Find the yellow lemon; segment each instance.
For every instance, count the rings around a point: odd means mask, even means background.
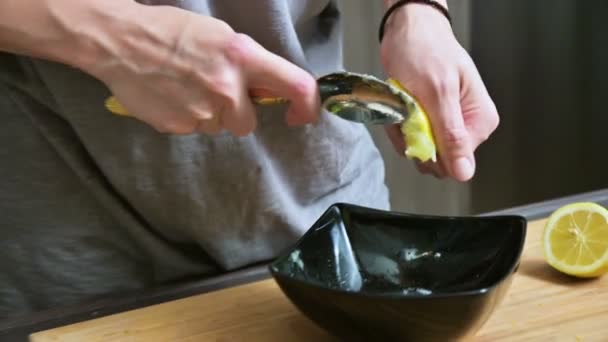
[[[126,116],[130,116],[130,115],[126,108],[113,96],[110,96],[105,102],[105,107],[111,112],[117,115]]]
[[[542,244],[545,260],[553,267],[563,273],[578,277],[596,277],[608,272],[608,210],[598,204],[589,202],[581,202],[566,205],[558,209],[551,214],[545,225],[542,237]]]
[[[436,163],[437,159],[436,145],[430,122],[426,113],[415,97],[411,94],[396,80],[388,78],[387,82],[400,90],[400,96],[406,105],[408,110],[409,115],[405,121],[401,124],[401,131],[403,134],[406,147],[405,154],[409,159],[416,158],[423,162],[430,160]]]

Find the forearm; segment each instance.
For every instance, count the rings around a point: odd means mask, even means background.
[[[91,63],[95,55],[99,53],[100,48],[99,44],[103,39],[103,33],[99,32],[101,27],[110,27],[120,21],[126,9],[131,6],[131,1],[101,0],[0,0],[0,51],[7,52],[55,61],[78,67]]]

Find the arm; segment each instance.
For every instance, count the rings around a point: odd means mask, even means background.
[[[100,46],[95,46],[95,42],[100,40],[110,32],[103,32],[100,28],[116,27],[121,22],[125,22],[125,16],[133,10],[133,2],[116,1],[30,0],[5,0],[0,2],[0,51],[8,52],[62,63],[77,67],[84,67],[94,61],[101,52]]]
[[[288,124],[304,124],[314,121],[318,115],[319,101],[316,82],[312,75],[282,58],[269,52],[252,39],[235,32],[226,22],[173,7],[142,5],[134,1],[120,0],[0,0],[0,50],[67,64],[80,69],[102,81],[126,108],[138,119],[147,123],[161,132],[183,134],[198,132],[215,134],[225,129],[238,136],[249,134],[256,126],[255,110],[249,95],[250,89],[260,89],[291,100],[291,107],[287,114]]]
[[[419,171],[441,177],[447,176],[460,181],[466,181],[473,177],[475,170],[475,161],[474,152],[480,144],[484,142],[497,127],[499,120],[498,113],[472,60],[466,51],[458,42],[452,31],[448,20],[436,9],[428,5],[411,3],[403,6],[394,11],[386,25],[384,38],[381,45],[382,62],[388,75],[397,79],[417,97],[429,116],[438,146],[438,164],[418,164]],[[403,150],[403,140],[397,128],[388,126],[387,131],[393,143],[399,150]],[[383,0],[387,8],[397,0]],[[441,4],[447,6],[447,0],[437,0]]]

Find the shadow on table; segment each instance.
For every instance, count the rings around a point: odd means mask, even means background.
[[[538,259],[522,260],[518,272],[530,277],[560,285],[574,285],[596,281],[598,279],[590,278],[587,279],[583,278],[578,278],[561,273],[550,266],[547,262],[542,259],[536,258]]]

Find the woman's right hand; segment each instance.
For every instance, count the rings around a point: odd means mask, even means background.
[[[320,106],[316,81],[311,74],[282,58],[268,51],[248,36],[237,33],[223,21],[167,6],[147,6],[132,2],[121,2],[126,8],[124,13],[117,16],[122,20],[109,26],[108,20],[102,17],[85,33],[96,51],[92,58],[85,58],[79,67],[105,83],[117,99],[135,117],[161,132],[177,134],[188,134],[196,132],[216,134],[225,129],[237,136],[247,135],[256,128],[256,116],[250,93],[255,91],[285,98],[291,102],[287,115],[287,124],[294,125],[315,122]]]

